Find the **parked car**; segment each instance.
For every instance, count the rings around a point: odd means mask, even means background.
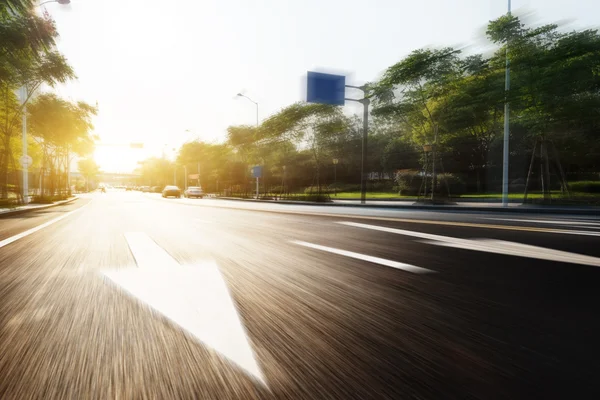
[[[158,186],[154,186],[151,188],[151,192],[154,193],[161,193],[162,191],[160,187]]]
[[[173,197],[180,198],[181,196],[181,190],[176,186],[167,186],[163,189],[162,193],[162,197],[166,198],[167,197]]]
[[[197,186],[192,186],[187,188],[184,192],[184,196],[187,198],[203,198],[203,191],[201,187]]]
[[[151,190],[150,186],[142,186],[140,189],[142,192],[147,193],[151,191]]]

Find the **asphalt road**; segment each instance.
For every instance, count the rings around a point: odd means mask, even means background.
[[[166,199],[136,192],[112,192],[85,196],[72,204],[0,219],[0,399],[391,399],[600,398],[599,362],[600,350],[600,218],[511,214],[453,213],[259,204],[217,200]]]

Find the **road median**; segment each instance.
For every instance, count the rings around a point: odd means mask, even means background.
[[[418,203],[413,201],[401,201],[393,200],[389,201],[381,200],[367,200],[366,204],[362,204],[358,201],[354,202],[350,201],[315,202],[288,200],[261,200],[245,198],[227,197],[217,197],[215,199],[247,202],[254,203],[261,203],[287,205],[308,205],[318,207],[351,207],[381,209],[392,210],[414,210],[445,211],[472,212],[522,213],[537,214],[560,214],[600,216],[600,208],[592,206],[582,207],[566,207],[546,205],[536,205],[516,203],[510,203],[508,207],[503,207],[501,203],[491,204],[488,202],[459,202],[449,205],[427,204]]]

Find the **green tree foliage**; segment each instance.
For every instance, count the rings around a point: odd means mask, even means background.
[[[596,30],[566,32],[551,24],[537,27],[526,27],[517,17],[508,15],[489,23],[485,34],[496,49],[488,57],[481,54],[464,55],[454,48],[417,49],[387,69],[379,80],[367,85],[367,96],[372,100],[367,170],[385,177],[401,176],[404,183],[411,182],[411,190],[417,191],[423,177],[424,145],[436,143],[435,151],[441,154],[438,170],[452,189],[473,191],[498,190],[501,171],[504,104],[510,102],[511,173],[513,178],[525,178],[534,142],[540,138],[555,143],[566,169],[576,175],[600,171],[600,37]],[[193,174],[200,162],[203,180],[216,187],[217,179],[223,188],[236,186],[241,192],[251,190],[250,166],[264,165],[263,183],[293,190],[333,183],[333,158],[339,161],[336,167],[338,182],[360,183],[362,118],[344,115],[341,108],[318,104],[296,103],[282,109],[262,122],[260,126],[232,126],[228,128],[226,143],[218,145],[194,142],[182,146],[177,161],[178,168],[185,166]],[[511,65],[511,91],[505,92],[505,64],[507,54]],[[156,166],[154,173],[160,175],[161,161],[155,160],[147,164]]]
[[[94,149],[94,138],[91,134],[93,127],[91,119],[97,112],[96,108],[84,102],[73,103],[60,98],[54,94],[46,93],[37,97],[28,107],[29,114],[28,119],[29,131],[42,150],[42,168],[50,173],[51,179],[50,192],[67,185],[67,180],[64,178],[75,155],[84,156],[92,153]]]
[[[35,2],[26,0],[8,0],[0,2],[0,111],[0,188],[2,197],[8,196],[9,169],[14,173],[12,181],[18,183],[15,158],[18,158],[13,145],[21,128],[21,118],[27,103],[43,84],[53,86],[74,78],[75,74],[63,56],[54,49],[55,40],[58,35],[53,21],[46,12],[41,18],[35,13],[33,6]]]
[[[85,179],[86,185],[85,184],[86,190],[91,190],[94,188],[90,186],[90,182],[95,180],[100,172],[100,168],[99,167],[93,158],[85,158],[78,161],[78,169],[79,171]]]

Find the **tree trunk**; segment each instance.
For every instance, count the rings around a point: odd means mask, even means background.
[[[536,151],[538,143],[537,139],[536,141],[533,150],[531,159],[527,176],[525,185],[523,203],[525,203],[527,199],[530,177],[532,173],[533,169]]]
[[[10,147],[10,139],[8,139],[8,144],[6,136],[3,138],[4,154],[0,159],[0,198],[4,199],[8,199],[8,174],[9,156],[11,152]]]
[[[544,202],[551,202],[551,191],[550,182],[549,163],[547,145],[547,141],[543,139],[541,148],[543,160],[543,181],[545,183],[544,198]]]
[[[17,194],[17,198],[20,203],[24,203],[25,202],[25,198],[24,197],[21,189],[22,187],[19,174],[19,171],[16,165],[14,158],[10,152],[9,154],[10,161],[11,163],[14,171],[15,177],[15,191]]]

